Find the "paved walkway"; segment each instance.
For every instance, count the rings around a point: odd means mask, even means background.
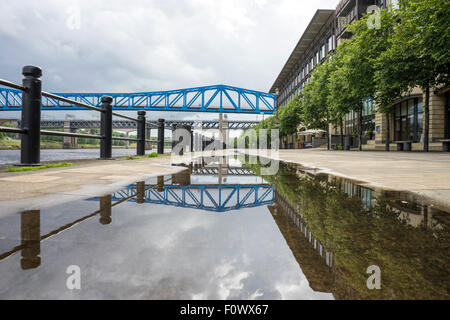
[[[169,156],[159,158],[132,160],[120,160],[102,161],[94,160],[86,161],[78,166],[50,169],[38,171],[15,173],[0,173],[0,216],[17,212],[21,210],[30,210],[58,204],[81,198],[101,196],[119,189],[135,182],[156,176],[176,173],[186,169],[179,167],[171,166]]]
[[[430,199],[438,206],[450,208],[450,153],[417,153],[395,152],[361,152],[329,151],[322,149],[304,149],[302,150],[280,150],[278,156],[272,156],[281,160],[294,162],[310,168],[316,168],[328,173],[365,182],[372,187],[401,191],[410,191]],[[257,150],[244,152],[258,154]]]

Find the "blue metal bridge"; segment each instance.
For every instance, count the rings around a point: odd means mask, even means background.
[[[222,85],[200,87],[167,91],[132,93],[55,93],[56,95],[95,107],[99,107],[101,103],[100,98],[105,95],[112,96],[114,100],[112,104],[114,110],[133,111],[139,110],[152,111],[208,112],[258,114],[273,114],[275,110],[276,95],[235,87]],[[21,110],[22,102],[22,91],[13,89],[0,88],[0,111],[14,111]],[[85,108],[47,97],[42,97],[42,110],[87,110]]]
[[[159,185],[145,185],[145,190],[142,201],[146,203],[172,206],[195,209],[213,212],[225,212],[245,208],[249,208],[270,205],[274,203],[274,191],[272,185],[267,184],[231,185],[222,184],[224,185],[191,185],[187,186],[171,185],[157,186]],[[112,194],[112,202],[121,201],[126,200],[130,202],[139,202],[137,186],[133,185]],[[95,201],[100,198],[93,198],[89,200]]]

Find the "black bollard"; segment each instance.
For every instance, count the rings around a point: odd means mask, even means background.
[[[164,137],[165,123],[165,119],[159,119],[158,122],[158,144],[157,151],[160,155],[164,154]]]
[[[138,111],[137,132],[137,139],[139,140],[137,143],[137,156],[143,156],[145,155],[146,137],[146,116],[145,118],[146,112],[144,111]]]
[[[100,158],[103,160],[111,159],[112,155],[112,104],[113,98],[109,96],[102,96],[101,99],[101,105],[102,109],[101,116],[101,135],[102,137],[100,145]]]
[[[42,75],[42,71],[39,67],[31,66],[24,66],[22,73],[25,77],[23,80],[23,85],[26,89],[22,95],[22,129],[26,130],[26,134],[22,134],[21,141],[21,165],[37,165],[40,161],[40,123],[41,119],[42,89],[42,84],[40,78]]]

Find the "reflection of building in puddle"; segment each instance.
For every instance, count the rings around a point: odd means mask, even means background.
[[[333,291],[333,276],[331,267],[333,264],[333,255],[325,249],[321,243],[312,235],[302,218],[279,193],[275,193],[275,204],[268,207],[276,223],[293,254],[303,273],[308,281],[311,288],[315,291],[328,293]]]

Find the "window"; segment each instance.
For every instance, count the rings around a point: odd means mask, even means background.
[[[312,57],[310,63],[310,70],[313,70],[314,66],[314,57]]]
[[[373,139],[374,135],[375,125],[375,103],[372,99],[368,99],[363,102],[362,125],[363,134],[364,133],[369,133],[370,131],[370,139]]]
[[[416,98],[414,99],[410,99],[397,104],[394,107],[394,139],[397,141],[407,141],[422,142],[423,138],[422,136],[423,132],[423,102],[422,98]]]
[[[315,61],[316,65],[319,64],[321,59],[320,58],[320,53],[319,50],[316,54],[316,63]]]
[[[325,58],[326,54],[326,45],[324,44],[321,48],[320,54],[320,58],[321,60]]]

